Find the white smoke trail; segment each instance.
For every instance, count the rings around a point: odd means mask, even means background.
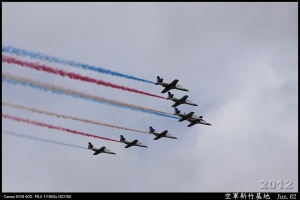
[[[84,149],[88,149],[87,148],[80,146],[70,144],[59,142],[54,141],[45,139],[43,139],[36,137],[20,134],[18,134],[11,132],[6,131],[2,131],[2,133],[9,135],[15,136],[16,137],[20,137],[33,140],[37,140],[41,141],[46,142],[57,144],[68,146]]]
[[[77,98],[81,98],[87,100],[93,101],[101,103],[104,103],[115,106],[129,109],[148,113],[172,118],[179,119],[177,116],[170,116],[173,115],[173,114],[156,110],[130,104],[125,103],[105,98],[93,95],[87,94],[86,93],[70,89],[60,86],[48,83],[43,82],[38,80],[31,79],[13,75],[7,72],[2,72],[2,81],[6,81],[6,82],[14,84],[18,84],[35,88],[45,91],[51,90],[53,92],[57,94],[63,94]]]
[[[99,122],[87,119],[80,118],[73,116],[66,115],[53,112],[52,112],[41,110],[34,108],[21,105],[13,103],[2,101],[2,105],[8,106],[19,109],[24,109],[32,112],[36,112],[42,114],[59,117],[63,118],[70,119],[87,123],[96,124],[96,125],[105,126],[109,127],[114,128],[131,131],[143,133],[147,133],[148,132],[133,129],[115,125],[104,123]]]

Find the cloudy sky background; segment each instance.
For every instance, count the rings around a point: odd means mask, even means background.
[[[196,115],[202,115],[212,126],[196,125],[188,129],[186,121],[180,123],[174,119],[116,107],[2,82],[2,100],[40,109],[118,125],[145,131],[151,126],[158,131],[167,130],[179,139],[175,140],[165,138],[155,141],[153,135],[122,130],[54,117],[2,105],[2,113],[118,140],[121,134],[129,140],[137,139],[150,148],[135,147],[124,149],[125,144],[87,137],[13,121],[2,118],[2,130],[85,147],[89,141],[96,147],[105,146],[118,155],[101,154],[93,156],[93,151],[21,138],[2,134],[2,192],[277,192],[298,192],[298,3],[117,3],[2,3],[2,45],[8,45],[116,71],[155,82],[157,74],[169,82],[179,78],[179,84],[190,91],[171,90],[177,98],[186,94],[199,106],[179,105],[179,110],[186,112],[194,111]],[[109,88],[14,65],[2,63],[2,71],[16,75],[40,80],[95,95],[167,112],[174,113],[173,102],[166,100]],[[167,97],[161,93],[163,87],[151,84],[53,63],[38,61],[49,66]],[[283,189],[260,189],[262,182],[283,180]],[[293,189],[285,189],[286,181],[292,182]],[[17,57],[22,60],[35,61],[24,57]]]

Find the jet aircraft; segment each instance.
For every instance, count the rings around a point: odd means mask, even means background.
[[[180,98],[176,98],[173,96],[175,95],[170,92],[168,92],[168,96],[167,100],[171,100],[175,102],[174,106],[173,104],[172,107],[176,107],[181,104],[186,104],[194,106],[198,106],[198,105],[188,100],[187,101],[188,95],[186,95],[179,99]]]
[[[98,149],[94,148],[92,144],[89,142],[88,145],[88,149],[90,149],[96,152],[92,155],[98,155],[100,153],[117,154],[116,153],[109,151],[111,150],[106,149],[105,145],[104,147],[103,145],[102,147]]]
[[[127,144],[124,148],[128,148],[132,146],[136,146],[148,148],[148,147],[139,142],[137,141],[139,140],[135,140],[131,142],[125,139],[123,135],[120,135],[120,142]]]
[[[157,140],[163,137],[171,138],[173,139],[177,139],[176,137],[172,136],[173,135],[167,133],[168,131],[166,130],[160,133],[154,131],[156,130],[154,129],[150,126],[150,128],[149,133],[154,135],[157,136],[153,139],[156,140]]]
[[[211,124],[207,122],[204,119],[203,121],[203,116],[199,116],[199,117],[195,115],[194,116],[194,112],[191,112],[187,114],[183,112],[182,114],[177,108],[175,108],[175,112],[174,114],[181,117],[182,118],[178,121],[181,122],[185,120],[186,120],[190,122],[192,122],[187,126],[190,127],[196,124],[212,125]]]
[[[203,117],[204,116],[199,116],[199,117],[195,115],[194,116],[194,112],[191,112],[187,114],[184,112],[182,112],[176,108],[175,107],[175,111],[174,115],[176,115],[182,118],[178,121],[181,122],[185,120],[192,119],[190,120],[195,119],[195,120],[198,119],[202,119]]]
[[[170,83],[163,82],[163,78],[160,78],[158,75],[157,77],[157,81],[156,85],[160,85],[166,88],[160,93],[164,93],[172,89],[176,89],[184,91],[188,91],[188,90],[179,85],[177,85],[178,80],[176,79]]]
[[[210,125],[211,127],[211,124],[207,122],[201,118],[202,119],[188,119],[189,122],[192,122],[186,127],[190,127],[196,124]]]

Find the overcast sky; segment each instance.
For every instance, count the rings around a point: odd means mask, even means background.
[[[190,91],[170,90],[178,98],[186,95],[199,106],[181,105],[177,109],[187,113],[193,111],[213,126],[198,125],[187,127],[188,121],[180,122],[176,119],[125,109],[67,96],[2,82],[2,100],[39,109],[122,126],[148,132],[150,125],[158,131],[168,130],[177,140],[165,138],[153,141],[154,135],[123,130],[35,113],[2,105],[2,113],[117,140],[122,135],[129,140],[137,139],[149,148],[133,147],[126,149],[122,143],[88,137],[14,121],[2,118],[2,131],[6,131],[84,147],[90,142],[97,148],[104,146],[118,155],[101,154],[94,156],[91,150],[50,143],[2,134],[2,192],[9,192],[286,192],[298,192],[298,3],[125,3],[115,2],[111,3],[2,3],[2,45],[24,49],[111,70],[155,82],[158,74],[168,83],[178,78],[180,84]],[[2,62],[2,72],[8,72],[14,75],[42,81],[94,95],[174,114],[173,102],[162,99],[101,86],[26,68]],[[166,97],[168,93],[162,94],[163,87],[153,84],[95,72],[65,65],[22,57],[6,53],[5,55],[42,64]],[[283,181],[283,190],[278,183],[275,189],[261,189],[265,183],[271,183]],[[290,182],[293,189],[285,189]]]

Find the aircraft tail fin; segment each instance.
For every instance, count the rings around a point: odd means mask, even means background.
[[[163,82],[163,79],[158,76],[157,77],[157,81],[156,85],[158,85],[158,84]]]
[[[154,133],[155,129],[153,129],[150,125],[150,128],[149,133]]]
[[[88,145],[88,149],[94,148],[93,147],[93,146],[89,141]]]
[[[175,114],[179,114],[180,112],[176,107],[175,110]]]
[[[120,135],[120,139],[121,143],[123,141],[125,141],[125,139],[123,135]]]
[[[172,97],[175,95],[170,92],[168,92],[168,99],[174,98]]]

